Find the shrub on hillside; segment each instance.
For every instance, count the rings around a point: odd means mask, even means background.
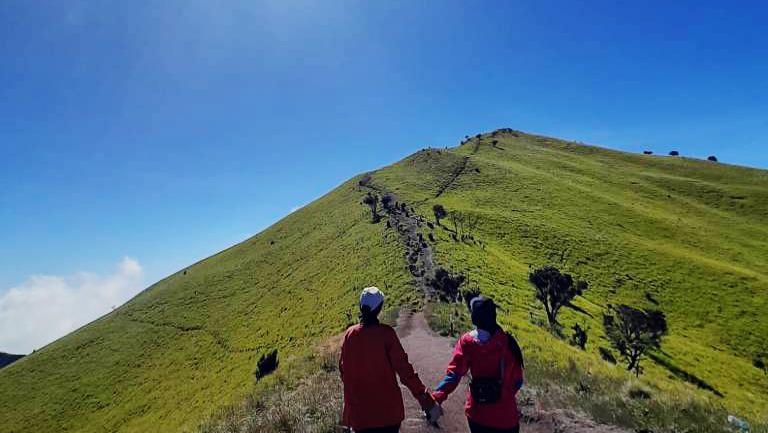
[[[446,216],[447,216],[447,212],[443,206],[439,204],[435,204],[432,208],[436,223],[439,227],[441,225],[440,220]]]
[[[588,337],[586,331],[582,328],[581,328],[579,324],[575,324],[572,328],[573,332],[570,339],[570,344],[574,346],[578,347],[582,350],[585,350],[585,346],[587,342]]]
[[[716,156],[712,155],[710,156],[708,156],[707,160],[713,162],[718,162],[718,160]]]
[[[393,194],[387,193],[381,197],[381,202],[382,208],[386,210],[386,211],[390,211],[392,207],[394,200]]]
[[[370,182],[372,179],[371,175],[366,174],[359,180],[358,185],[361,186],[367,186]]]
[[[640,361],[647,351],[660,348],[662,338],[667,332],[667,322],[663,312],[656,310],[641,310],[625,305],[611,307],[608,313],[604,314],[603,322],[606,336],[625,361],[627,370],[635,372],[636,376],[640,376],[641,370]]]
[[[618,362],[617,361],[613,355],[610,350],[604,347],[599,347],[599,352],[602,359],[612,364],[616,364]]]
[[[669,155],[672,156],[679,156],[679,152],[675,150],[673,150],[669,152]]]
[[[583,281],[575,281],[570,274],[562,273],[556,268],[552,266],[547,266],[535,270],[529,274],[529,282],[535,287],[535,296],[544,306],[548,321],[550,326],[554,328],[557,323],[557,316],[559,311],[563,306],[567,305],[577,296],[581,295],[588,287],[587,283]]]
[[[378,196],[373,195],[369,192],[363,199],[363,203],[367,205],[371,209],[372,222],[377,223],[379,220],[379,216],[377,211],[378,205]]]
[[[465,282],[466,278],[464,275],[460,274],[454,275],[442,267],[436,269],[434,277],[428,280],[428,284],[437,295],[444,301],[453,302],[458,300],[459,296],[459,287]]]
[[[652,155],[653,153],[653,151],[649,150],[644,150],[643,153],[645,155]]]
[[[257,368],[255,372],[255,376],[257,380],[259,380],[264,377],[268,375],[276,370],[279,364],[278,353],[278,349],[273,349],[272,351],[262,355],[257,363]]]
[[[758,356],[754,356],[752,362],[753,362],[753,366],[763,371],[768,374],[768,370],[766,367],[765,361],[760,357]]]

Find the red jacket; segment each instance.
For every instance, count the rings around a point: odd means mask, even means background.
[[[349,328],[344,336],[339,363],[339,368],[344,388],[343,424],[356,430],[397,425],[404,420],[404,409],[401,392],[395,374],[399,376],[401,381],[419,401],[424,399],[426,389],[411,365],[405,352],[395,332],[390,326],[379,324],[365,327],[356,325]]]
[[[509,429],[518,426],[520,416],[516,401],[516,394],[522,385],[523,379],[523,371],[520,360],[516,359],[509,347],[507,335],[503,330],[499,329],[486,343],[482,343],[478,338],[477,330],[465,334],[460,338],[456,345],[444,379],[432,395],[439,403],[443,402],[458,385],[462,377],[469,371],[473,377],[484,378],[498,378],[501,373],[501,363],[503,355],[504,369],[504,376],[502,380],[502,392],[498,402],[490,404],[479,404],[474,402],[468,390],[465,411],[467,418],[482,426],[498,429]]]

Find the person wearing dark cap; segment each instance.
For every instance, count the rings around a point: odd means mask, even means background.
[[[360,324],[350,327],[344,335],[339,363],[339,368],[344,388],[344,404],[342,419],[344,425],[353,429],[355,433],[397,433],[405,416],[401,392],[397,382],[396,375],[400,377],[400,382],[406,386],[425,412],[428,422],[436,423],[442,411],[415,372],[393,328],[379,323],[378,316],[384,304],[384,294],[374,286],[363,290],[360,300]]]
[[[465,411],[471,433],[518,433],[520,416],[515,396],[523,384],[523,370],[524,366],[522,353],[515,339],[499,326],[496,319],[496,307],[493,301],[482,296],[477,296],[469,302],[472,321],[476,329],[466,333],[460,338],[455,347],[444,378],[432,394],[435,401],[442,404],[457,387],[463,375],[470,374],[470,390],[467,395]]]

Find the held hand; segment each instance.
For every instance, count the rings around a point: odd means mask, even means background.
[[[437,425],[437,422],[443,414],[442,408],[435,400],[432,393],[427,390],[418,399],[422,409],[424,412],[428,422],[433,425]]]
[[[426,413],[428,422],[433,425],[437,425],[437,423],[440,418],[443,414],[443,411],[440,405],[436,404],[427,412]]]
[[[422,409],[426,414],[437,404],[433,398],[431,393],[427,390],[417,398],[417,399]]]

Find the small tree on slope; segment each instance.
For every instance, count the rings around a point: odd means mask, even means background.
[[[368,205],[371,211],[372,219],[373,223],[378,222],[379,219],[377,211],[378,203],[378,197],[369,193],[364,197],[363,202],[364,204]]]
[[[632,371],[639,377],[641,371],[640,362],[643,356],[649,349],[660,348],[662,336],[667,333],[667,325],[664,313],[657,310],[641,310],[625,305],[611,307],[608,313],[604,315],[603,322],[606,336],[624,359],[627,364],[627,370]]]
[[[393,196],[391,194],[387,193],[388,194],[384,194],[381,198],[381,202],[382,208],[386,211],[387,211],[391,210],[394,200]]]
[[[557,316],[559,311],[563,306],[567,305],[577,296],[582,294],[588,287],[587,283],[583,281],[574,282],[571,275],[562,273],[556,268],[552,266],[547,266],[535,270],[529,274],[529,280],[536,290],[535,296],[544,306],[550,327],[555,327],[557,323]]]
[[[432,208],[436,223],[438,226],[441,225],[440,220],[446,216],[447,216],[447,212],[443,206],[439,204],[435,204]]]

